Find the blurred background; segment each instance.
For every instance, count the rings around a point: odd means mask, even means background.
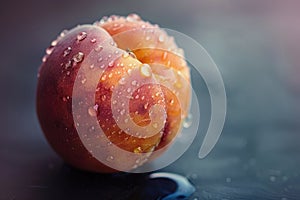
[[[140,1],[136,0],[110,1],[103,0],[86,1],[70,0],[64,1],[52,0],[40,1],[36,0],[20,1],[1,1],[0,14],[0,87],[1,91],[0,116],[1,127],[0,142],[0,199],[134,199],[135,194],[142,190],[142,184],[145,174],[130,175],[126,174],[110,175],[99,175],[78,171],[65,164],[53,151],[47,143],[39,126],[35,110],[35,95],[37,80],[37,71],[45,51],[53,39],[64,29],[69,29],[79,24],[92,23],[105,15],[137,13],[144,19],[164,27],[176,30],[186,34],[198,41],[209,52],[221,71],[227,92],[228,104],[227,117],[222,135],[214,150],[203,161],[197,158],[200,140],[196,141],[180,159],[160,171],[173,172],[188,177],[197,190],[189,199],[300,199],[300,108],[299,104],[300,98],[300,1],[262,0],[212,0],[208,1],[188,0],[164,0]],[[200,134],[207,128],[204,124],[200,129],[199,139],[204,137]],[[208,96],[204,91],[202,102],[207,103]]]

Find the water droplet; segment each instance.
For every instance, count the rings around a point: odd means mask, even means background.
[[[106,79],[106,75],[104,74],[101,78],[102,81],[105,81]]]
[[[114,159],[114,157],[112,156],[108,156],[106,160],[109,161],[115,160]]]
[[[101,98],[102,101],[105,101],[106,99],[106,95],[102,95]]]
[[[71,98],[69,96],[65,96],[61,99],[65,102],[66,102]]]
[[[91,43],[95,43],[96,42],[96,38],[94,38],[90,40]]]
[[[131,84],[135,86],[136,84],[137,86],[137,81],[135,80],[133,80]]]
[[[108,43],[112,46],[116,46],[116,43],[112,40]]]
[[[164,35],[160,35],[158,39],[159,42],[164,42]]]
[[[70,53],[72,49],[71,47],[67,47],[64,51],[63,56],[65,57],[70,54]]]
[[[276,181],[276,177],[274,176],[270,176],[269,178],[271,182],[275,182]]]
[[[122,54],[122,57],[125,58],[129,57],[129,53],[127,52],[126,52]]]
[[[137,147],[132,151],[137,154],[139,153],[142,153],[142,148],[139,146]]]
[[[282,179],[283,181],[287,181],[288,179],[288,177],[287,176],[283,176]]]
[[[92,125],[89,129],[89,132],[91,132],[95,131],[95,127],[93,126]]]
[[[111,67],[114,65],[114,61],[113,60],[109,62],[108,66]]]
[[[48,57],[48,55],[45,55],[44,57],[43,55],[42,62],[46,62]]]
[[[94,64],[92,64],[91,66],[90,64],[90,69],[93,69],[94,68]]]
[[[145,40],[146,38],[146,41],[149,41],[151,37],[150,36],[146,36]]]
[[[65,69],[67,69],[71,67],[72,63],[72,61],[70,59],[65,65]]]
[[[192,114],[189,113],[187,117],[184,119],[183,124],[184,129],[185,128],[189,128],[192,124]]]
[[[96,53],[97,52],[99,52],[103,50],[103,46],[99,45],[95,48]]]
[[[182,87],[182,83],[178,80],[179,81],[175,82],[174,86],[179,89],[183,88]]]
[[[85,78],[81,80],[82,85],[83,84],[88,80]]]
[[[111,73],[107,76],[110,78],[112,78],[113,74]]]
[[[112,103],[114,105],[118,102],[115,100],[113,100]]]
[[[127,21],[132,22],[141,20],[141,18],[136,14],[129,14],[126,18]]]
[[[51,54],[54,48],[54,46],[51,46],[46,49],[46,54],[49,55]]]
[[[163,54],[162,59],[165,60],[167,59],[168,52],[167,54],[166,50]]]
[[[81,52],[78,52],[77,54],[73,56],[73,60],[77,63],[81,62],[83,60],[84,56],[85,55]]]
[[[101,57],[100,58],[99,57],[97,61],[99,62],[102,62],[103,60],[103,58]]]
[[[107,16],[103,16],[99,22],[101,24],[103,24],[108,21],[108,17]]]
[[[124,115],[125,113],[125,109],[122,109],[120,112],[121,115]]]
[[[141,75],[146,76],[144,77],[149,77],[153,74],[152,73],[150,66],[148,64],[144,64],[140,67],[140,71]]]
[[[80,32],[77,36],[77,40],[80,41],[84,40],[87,36],[87,33],[83,31],[84,32]]]
[[[67,71],[66,75],[67,73],[67,76],[69,76],[71,72],[69,71]]]
[[[115,54],[118,54],[120,52],[117,50],[116,49]]]
[[[98,105],[97,104],[94,106],[92,106],[88,108],[88,114],[93,117],[95,117],[97,115]]]
[[[67,35],[68,31],[69,30],[64,30],[60,33],[60,37],[64,37],[66,33]]]
[[[173,105],[174,104],[174,100],[172,98],[169,102],[170,105]]]
[[[147,109],[149,104],[147,103],[145,104],[144,105],[144,109]]]
[[[51,42],[51,46],[56,46],[58,42],[57,40],[54,40]]]
[[[119,80],[119,84],[124,85],[126,82],[124,77],[123,77]]]
[[[231,178],[229,177],[227,177],[226,180],[227,183],[230,183],[231,182]]]

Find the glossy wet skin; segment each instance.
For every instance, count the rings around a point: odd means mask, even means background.
[[[95,159],[82,143],[76,129],[72,112],[72,101],[84,101],[85,97],[95,94],[95,105],[86,111],[92,116],[96,116],[107,138],[115,145],[129,152],[136,153],[150,153],[165,146],[171,142],[179,131],[181,126],[181,120],[187,115],[189,103],[189,71],[183,57],[182,53],[171,38],[163,31],[152,25],[143,21],[135,15],[131,15],[126,18],[114,16],[94,24],[77,27],[62,35],[49,49],[39,72],[39,79],[37,93],[37,111],[41,126],[49,142],[56,152],[68,163],[78,168],[98,172],[111,172],[115,171]],[[140,74],[133,78],[141,81],[153,75],[160,81],[173,86],[169,88],[159,84],[143,85],[133,93],[133,98],[129,102],[130,117],[137,125],[145,127],[151,123],[149,113],[152,105],[160,105],[165,109],[167,114],[163,128],[151,137],[144,138],[127,134],[116,122],[111,110],[112,102],[112,94],[114,90],[120,83],[122,77],[130,75],[130,71],[140,69]],[[77,73],[86,63],[90,63],[89,67],[80,78],[85,90],[78,95],[73,95],[73,88]],[[107,61],[114,48],[123,54],[112,62]],[[99,77],[91,71],[97,67],[103,67],[107,70]],[[104,149],[102,153],[110,158],[118,159],[118,154]],[[91,82],[98,82],[96,92],[92,90]],[[149,72],[145,69],[144,64],[149,64]],[[97,52],[97,56],[90,56],[92,52]],[[128,165],[133,167],[137,164],[133,163]],[[122,164],[123,158],[119,158]],[[152,48],[150,53],[148,47]],[[126,34],[127,30],[131,34]]]

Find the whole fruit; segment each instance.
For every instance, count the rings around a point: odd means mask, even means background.
[[[47,50],[38,74],[37,101],[37,112],[40,123],[47,140],[56,152],[68,163],[77,168],[97,172],[129,171],[150,161],[162,154],[180,130],[182,121],[187,116],[190,100],[190,74],[181,49],[178,48],[173,39],[157,26],[141,20],[139,16],[132,14],[126,17],[117,16],[105,17],[91,25],[83,25],[62,33],[51,45]],[[140,156],[139,160],[134,156]]]

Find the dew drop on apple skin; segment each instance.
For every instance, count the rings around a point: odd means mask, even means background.
[[[91,43],[95,43],[96,42],[96,38],[94,38],[90,40]]]
[[[70,53],[72,50],[72,48],[71,47],[67,47],[64,51],[63,53],[63,57],[65,57],[70,54]]]
[[[84,58],[84,54],[81,52],[79,52],[73,56],[73,61],[76,63],[82,62]]]
[[[92,106],[88,108],[88,113],[91,117],[95,117],[97,114],[97,109],[96,111],[95,106]]]
[[[87,33],[85,32],[80,32],[77,36],[77,40],[80,41],[84,40],[87,36]]]
[[[51,46],[46,49],[46,54],[49,55],[53,52],[54,46]]]

